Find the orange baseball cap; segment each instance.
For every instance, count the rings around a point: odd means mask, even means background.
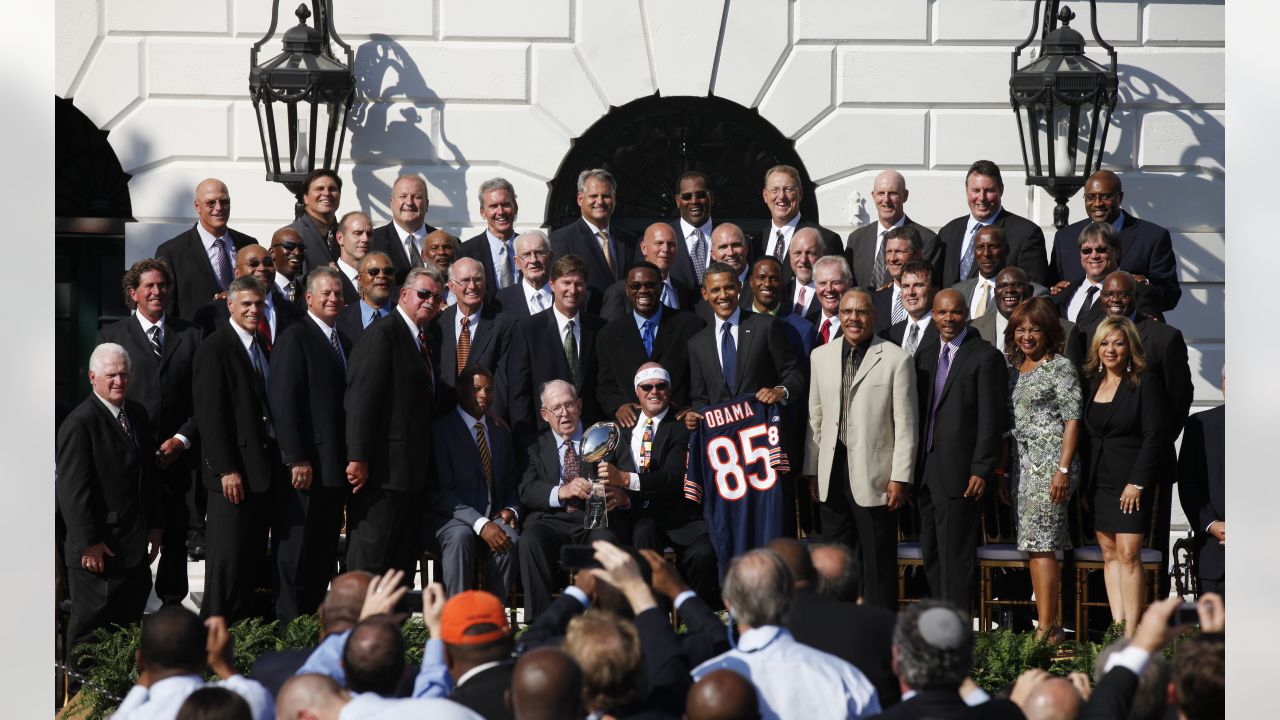
[[[443,609],[441,619],[441,641],[451,645],[469,645],[487,643],[511,635],[504,605],[495,595],[484,591],[470,590],[460,593],[447,601]]]

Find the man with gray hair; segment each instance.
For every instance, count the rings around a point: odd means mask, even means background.
[[[484,231],[462,243],[458,257],[467,257],[477,260],[483,267],[487,291],[485,300],[492,300],[498,291],[519,283],[521,279],[521,273],[515,261],[515,244],[516,234],[514,226],[518,213],[517,195],[512,184],[502,177],[494,177],[482,183],[478,191],[479,211],[486,224]]]
[[[838,310],[842,296],[852,283],[852,277],[846,260],[841,255],[832,255],[819,258],[813,268],[813,277],[820,310],[814,322],[817,332],[817,344],[825,344],[831,340],[840,338],[842,334]]]
[[[623,278],[625,270],[635,258],[637,240],[633,234],[623,229],[611,226],[611,218],[616,208],[617,196],[617,184],[613,175],[606,169],[587,169],[579,174],[577,200],[582,215],[577,220],[552,232],[550,238],[552,250],[557,258],[571,253],[583,258],[587,268],[588,290],[586,310],[589,314],[600,315],[605,291],[614,283]]]
[[[804,318],[812,323],[816,323],[820,315],[820,305],[814,282],[814,274],[815,264],[824,256],[824,247],[819,233],[815,228],[807,227],[796,231],[789,248],[787,261],[792,275],[787,285],[780,308],[780,314],[792,313]]]
[[[115,624],[128,625],[140,621],[152,585],[148,565],[159,554],[162,531],[159,489],[154,477],[155,435],[145,407],[127,399],[132,361],[123,346],[105,342],[94,349],[89,361],[90,395],[68,415],[59,428],[56,441],[55,486],[58,516],[65,529],[61,556],[66,565],[71,611],[67,631],[68,659],[74,670],[85,671],[74,650],[97,629]]]
[[[724,581],[722,598],[739,633],[736,647],[699,665],[691,673],[696,681],[721,668],[734,670],[751,681],[759,693],[761,718],[802,717],[811,720],[830,718],[861,718],[877,715],[881,710],[876,689],[860,670],[841,659],[797,642],[784,625],[794,587],[794,579],[785,562],[771,549],[755,549],[740,555],[731,562]],[[803,672],[785,672],[786,668],[803,668]]]
[[[553,300],[549,274],[553,258],[547,236],[539,229],[519,234],[514,241],[515,261],[521,280],[497,292],[494,304],[505,314],[510,316],[513,322],[551,307]]]
[[[882,718],[1021,718],[1022,714],[1014,704],[1006,700],[991,700],[984,692],[978,691],[962,698],[960,688],[972,669],[974,637],[969,623],[953,605],[942,601],[925,599],[899,610],[893,641],[893,662],[902,692],[902,702],[882,714]]]

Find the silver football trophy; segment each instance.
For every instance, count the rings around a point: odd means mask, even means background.
[[[579,443],[579,460],[588,463],[597,463],[615,449],[619,440],[619,433],[616,424],[612,422],[599,422],[592,425],[585,430]],[[584,528],[588,530],[608,527],[607,502],[605,483],[596,476],[592,480],[592,492],[585,504]]]

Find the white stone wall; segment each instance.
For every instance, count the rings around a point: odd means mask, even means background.
[[[464,234],[481,227],[473,194],[483,180],[499,174],[513,181],[520,196],[522,227],[540,226],[550,181],[572,141],[613,106],[660,91],[664,96],[714,94],[754,108],[792,139],[816,184],[822,223],[842,233],[869,219],[870,180],[886,165],[902,169],[912,192],[907,212],[933,228],[967,212],[962,192],[963,171],[976,158],[994,159],[1005,169],[1008,208],[1050,226],[1052,201],[1039,190],[1023,186],[1014,119],[1007,100],[1010,49],[1030,28],[1033,2],[1021,0],[334,0],[337,31],[355,48],[364,105],[352,121],[341,172],[346,182],[344,210],[361,206],[383,220],[391,180],[402,171],[422,172],[431,184],[430,223]],[[143,257],[191,221],[191,189],[209,174],[226,179],[235,201],[233,225],[266,241],[273,229],[291,220],[292,200],[282,188],[265,181],[254,116],[247,98],[248,50],[269,24],[270,0],[57,0],[56,89],[105,130],[131,180],[135,223],[128,228],[127,260]],[[1123,175],[1128,210],[1172,229],[1185,290],[1181,304],[1168,318],[1190,341],[1197,405],[1219,403],[1223,356],[1224,152],[1224,8],[1221,0],[1099,2],[1099,30],[1120,52],[1123,94],[1109,137],[1106,164]],[[293,25],[295,2],[282,2],[279,31]],[[1087,31],[1088,3],[1074,2],[1078,26]],[[1078,196],[1071,217],[1084,216]]]

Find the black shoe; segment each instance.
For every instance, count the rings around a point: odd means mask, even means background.
[[[204,544],[202,543],[198,545],[188,545],[187,551],[188,557],[190,561],[202,561],[205,559],[206,551]]]

